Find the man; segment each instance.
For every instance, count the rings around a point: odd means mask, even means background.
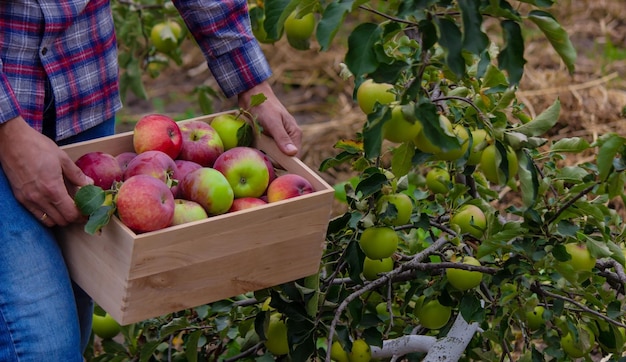
[[[58,146],[114,133],[114,115],[121,107],[118,90],[118,69],[114,27],[108,0],[0,0],[0,166],[0,301],[0,361],[80,361],[89,337],[92,309],[91,299],[71,281],[51,228],[79,221],[81,217],[68,190],[92,183]],[[180,1],[175,4],[206,57],[210,68],[226,96],[238,96],[239,105],[247,109],[253,94],[263,93],[268,98],[263,104],[252,109],[264,129],[287,155],[296,155],[301,142],[301,132],[296,122],[276,97],[267,82],[271,72],[258,44],[251,33],[245,0],[212,1]]]

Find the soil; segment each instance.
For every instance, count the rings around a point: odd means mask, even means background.
[[[575,72],[570,75],[558,56],[539,31],[529,31],[526,35],[525,59],[527,64],[517,97],[526,105],[531,116],[539,114],[558,98],[561,102],[562,108],[560,120],[550,135],[555,138],[579,136],[591,141],[608,132],[625,133],[626,119],[626,8],[622,0],[560,0],[553,13],[568,33],[578,52]],[[270,81],[275,92],[301,125],[304,137],[300,158],[313,169],[317,169],[323,160],[336,154],[334,144],[340,139],[353,138],[363,125],[365,117],[352,98],[353,84],[351,80],[344,80],[339,76],[345,50],[344,44],[336,44],[331,50],[320,52],[316,43],[307,51],[294,50],[284,39],[274,44],[261,44],[274,72]],[[128,96],[122,115],[126,118],[136,119],[142,114],[157,111],[177,116],[202,114],[192,94],[197,86],[206,85],[218,89],[196,44],[190,41],[185,46],[182,66],[171,67],[155,79],[145,78],[145,84],[149,96],[148,100],[141,100]],[[338,167],[321,174],[330,184],[347,179],[351,170]],[[215,112],[235,108],[234,99],[221,98],[215,101]],[[593,154],[574,155],[568,162],[576,163],[594,158]],[[120,130],[128,129],[131,125],[121,122]]]

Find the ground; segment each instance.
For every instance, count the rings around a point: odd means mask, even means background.
[[[621,0],[567,0],[558,2],[554,15],[568,32],[578,52],[575,73],[570,75],[556,54],[539,33],[531,30],[525,35],[527,40],[525,57],[527,64],[518,95],[519,99],[526,104],[531,115],[539,114],[559,97],[562,103],[561,118],[551,137],[563,137],[580,136],[592,141],[599,136],[608,132],[626,133],[626,8]],[[340,139],[353,137],[366,119],[352,98],[353,83],[338,76],[346,49],[340,44],[326,52],[319,52],[315,42],[309,51],[293,50],[284,39],[274,44],[261,44],[275,74],[270,80],[274,90],[288,109],[300,123],[304,136],[301,159],[313,169],[317,169],[324,159],[335,155],[334,144]],[[185,44],[182,67],[173,66],[156,79],[145,78],[149,100],[138,100],[129,95],[121,119],[132,119],[149,112],[162,112],[174,115],[201,115],[192,91],[199,85],[207,85],[217,88],[216,84],[195,44],[190,41]],[[321,175],[330,183],[346,179],[349,169],[333,169]],[[226,110],[234,106],[233,100],[221,98],[215,105],[215,111]],[[579,162],[583,158],[594,158],[593,154],[577,155],[571,162]],[[128,129],[129,125],[122,122],[119,130]]]

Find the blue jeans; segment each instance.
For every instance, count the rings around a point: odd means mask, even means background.
[[[0,361],[40,362],[44,361],[83,362],[82,354],[90,338],[93,303],[91,298],[79,287],[71,281],[60,249],[55,239],[53,230],[44,226],[14,198],[11,187],[1,167],[0,170]],[[104,123],[60,143],[64,144],[113,134],[115,125],[114,118]]]

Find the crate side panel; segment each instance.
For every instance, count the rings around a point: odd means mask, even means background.
[[[129,323],[170,313],[235,296],[241,294],[274,286],[314,274],[319,270],[322,249],[319,242],[320,238],[319,231],[311,234],[305,234],[273,244],[259,245],[229,256],[219,257],[197,264],[186,266],[130,281],[129,306],[126,312],[126,319]]]
[[[249,212],[235,213],[211,222],[202,223],[193,226],[156,233],[147,238],[137,238],[135,242],[135,251],[128,279],[133,279],[213,259],[236,254],[244,250],[261,246],[265,244],[270,245],[291,239],[300,234],[318,233],[320,251],[330,214],[328,206],[330,194],[320,193],[319,195],[308,197],[304,196],[293,202],[282,205],[268,205]]]

